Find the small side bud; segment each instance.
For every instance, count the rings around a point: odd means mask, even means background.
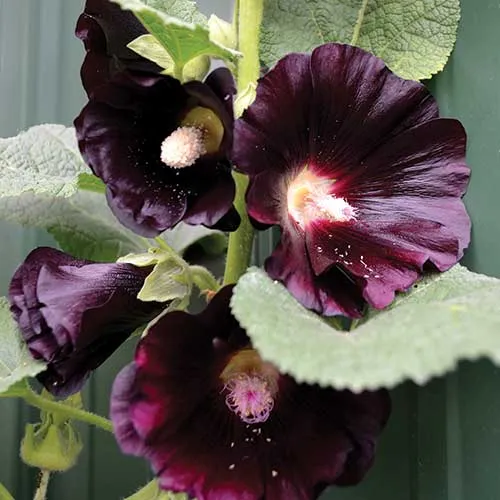
[[[62,425],[58,425],[49,422],[42,424],[27,424],[24,436],[21,443],[20,454],[22,460],[29,465],[44,470],[55,472],[62,472],[67,470],[74,466],[82,449],[83,445],[77,432],[68,421]]]

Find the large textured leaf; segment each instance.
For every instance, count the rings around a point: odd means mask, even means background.
[[[271,65],[288,52],[300,52],[309,51],[316,46],[331,41],[347,43],[359,46],[382,58],[393,71],[403,77],[417,80],[428,78],[442,70],[454,46],[460,13],[459,0],[328,0],[266,0],[261,37],[261,58],[265,64]]]
[[[143,3],[168,15],[168,16],[177,18],[188,23],[195,23],[203,25],[207,24],[207,19],[197,8],[196,2],[189,0],[143,0]]]
[[[150,34],[154,36],[169,54],[178,70],[182,70],[185,65],[195,57],[206,55],[233,62],[239,53],[235,51],[210,40],[208,28],[201,24],[188,23],[166,14],[161,10],[156,9],[139,0],[111,0],[126,10],[131,10],[138,18]]]
[[[261,270],[252,267],[240,280],[236,287],[232,301],[232,310],[264,358],[273,362],[283,371],[291,374],[300,381],[355,390],[391,387],[407,379],[421,384],[454,368],[459,360],[471,360],[485,356],[500,364],[500,280],[470,272],[461,266],[457,266],[442,275],[433,275],[418,283],[406,294],[400,296],[390,309],[378,313],[352,332],[340,332],[331,328],[316,315],[302,307],[281,284],[273,281]]]
[[[27,226],[43,228],[50,232],[64,250],[80,258],[113,261],[120,255],[144,249],[141,239],[120,225],[111,213],[102,194],[103,184],[91,175],[78,150],[74,129],[58,125],[39,125],[31,128],[15,137],[0,140],[0,218]],[[79,187],[91,191],[101,191],[101,195],[94,192],[78,192]]]
[[[88,170],[77,149],[74,130],[61,125],[49,124],[35,126],[17,136],[9,138],[0,138],[0,196],[15,196],[29,192],[42,193],[59,197],[65,197],[74,194],[77,189],[78,174]]]
[[[33,377],[45,369],[45,365],[39,361],[35,361],[30,355],[26,345],[22,340],[18,331],[17,326],[11,315],[8,302],[6,298],[0,297],[0,393],[6,392],[13,385],[27,377]]]

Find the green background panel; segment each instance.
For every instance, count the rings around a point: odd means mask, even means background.
[[[500,500],[500,397],[499,370],[485,361],[462,364],[457,372],[433,381],[422,389],[408,382],[393,391],[393,415],[380,444],[375,466],[360,486],[348,489],[333,489],[324,494],[324,500]],[[500,276],[500,160],[500,51],[500,3],[496,0],[462,0],[463,14],[456,49],[445,71],[431,82],[430,87],[438,99],[443,115],[461,118],[467,130],[469,139],[468,158],[473,172],[471,184],[466,200],[474,224],[472,245],[463,261],[474,271]],[[74,24],[84,2],[77,0],[0,0],[0,136],[9,136],[33,124],[47,122],[71,123],[84,100],[79,80],[79,68],[83,54],[80,42],[73,37]],[[51,483],[49,498],[57,500],[112,500],[122,498],[147,481],[150,472],[145,461],[120,455],[112,438],[98,430],[82,427],[86,446],[77,467],[68,473],[56,476]],[[0,481],[6,484],[17,500],[32,499],[35,472],[19,463],[18,444],[25,421],[36,420],[36,412],[14,401],[0,401]],[[0,292],[4,293],[13,270],[31,248],[50,241],[44,234],[0,223]],[[95,411],[107,415],[109,388],[115,373],[130,359],[133,346],[130,341],[92,378],[85,391],[85,403]],[[257,245],[256,257],[262,259],[273,245],[271,235],[263,234]],[[229,1],[220,0],[213,9],[205,8],[229,19]]]

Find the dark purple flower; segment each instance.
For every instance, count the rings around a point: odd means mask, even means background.
[[[233,287],[226,287],[215,296],[204,311],[196,316],[181,312],[170,313],[161,318],[140,342],[133,363],[123,369],[114,383],[111,402],[111,414],[118,442],[124,452],[145,457],[150,461],[163,489],[186,492],[198,500],[309,500],[317,498],[325,486],[354,484],[361,480],[373,462],[376,440],[387,420],[390,410],[390,401],[386,391],[356,394],[297,383],[291,377],[280,374],[274,366],[262,360],[249,343],[249,339],[230,312],[229,303]]]
[[[131,11],[122,10],[117,4],[107,0],[86,0],[84,11],[79,17],[76,28],[76,36],[83,41],[86,51],[86,55],[81,70],[82,83],[88,95],[98,86],[108,81],[114,73],[127,69],[131,69],[151,71],[162,71],[157,65],[143,58],[126,46],[138,37],[147,33],[145,28]]]
[[[239,223],[239,217],[233,206],[235,187],[227,155],[232,143],[233,116],[232,111],[233,81],[229,70],[222,68],[212,72],[204,83],[196,81],[183,84],[171,77],[147,72],[127,71],[115,74],[111,80],[94,89],[89,101],[75,121],[79,147],[85,160],[96,175],[104,181],[109,206],[121,223],[142,236],[153,237],[181,221],[195,225],[199,224],[224,230],[235,230]]]
[[[155,302],[143,302],[135,298],[152,268],[141,268],[128,264],[104,264],[76,259],[60,251],[45,247],[41,247],[31,252],[13,276],[9,290],[11,310],[33,357],[48,363],[47,369],[38,376],[39,381],[54,395],[67,396],[80,390],[91,371],[99,366],[126,340],[133,331],[159,314],[166,305]]]
[[[329,43],[317,48],[310,54],[291,54],[282,59],[258,84],[256,100],[236,123],[233,159],[238,169],[251,177],[247,197],[249,215],[258,223],[280,226],[282,233],[280,242],[266,263],[266,270],[275,279],[282,281],[293,295],[307,307],[326,315],[342,314],[354,317],[360,316],[366,302],[376,308],[383,308],[393,300],[396,291],[407,290],[419,277],[428,263],[442,272],[460,260],[470,236],[470,222],[461,199],[469,180],[469,170],[465,163],[466,134],[457,120],[439,118],[436,102],[422,84],[402,79],[392,73],[380,59],[356,47]]]

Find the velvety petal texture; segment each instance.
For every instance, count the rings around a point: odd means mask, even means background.
[[[152,268],[141,268],[128,264],[104,264],[76,259],[60,251],[46,247],[40,247],[31,252],[15,273],[10,283],[9,296],[12,312],[33,357],[48,362],[47,370],[38,375],[39,381],[54,395],[65,397],[80,390],[90,373],[104,362],[128,337],[133,331],[158,315],[166,305],[155,302],[143,302],[135,298]]]
[[[386,391],[353,393],[296,383],[291,377],[280,374],[272,365],[263,361],[251,346],[248,337],[231,314],[229,304],[233,287],[224,287],[198,316],[182,312],[170,312],[152,326],[139,343],[133,363],[124,368],[115,381],[111,401],[111,416],[118,442],[123,452],[148,458],[163,489],[187,493],[198,500],[313,500],[330,484],[347,485],[359,482],[372,464],[377,439],[389,416],[390,401]]]
[[[147,33],[145,28],[131,11],[122,10],[119,5],[108,0],[86,0],[84,11],[79,17],[76,27],[76,35],[84,44],[86,55],[81,68],[81,78],[85,90],[89,96],[95,88],[109,80],[112,75],[127,68],[131,69],[160,72],[162,70],[157,65],[143,58],[126,46],[138,37]]]
[[[112,79],[94,90],[87,104],[76,119],[75,124],[80,150],[85,160],[92,170],[106,185],[107,200],[112,211],[122,224],[142,236],[153,237],[183,221],[189,224],[206,226],[231,231],[239,226],[239,217],[233,206],[235,187],[229,162],[226,155],[232,143],[233,116],[231,107],[234,88],[232,77],[227,69],[221,67],[209,75],[206,82],[189,82],[183,85],[172,77],[147,72],[125,71],[115,74]],[[164,163],[161,156],[163,141],[182,127],[182,122],[191,110],[210,110],[219,122],[224,132],[217,151],[201,155],[194,163],[183,168],[174,168]]]
[[[235,124],[235,137],[232,157],[237,169],[250,176],[247,198],[249,216],[259,224],[281,226],[281,241],[266,263],[268,273],[285,284],[293,295],[307,307],[325,315],[360,316],[366,303],[382,309],[393,301],[396,292],[408,289],[421,275],[426,266],[442,271],[449,269],[461,258],[470,238],[470,221],[461,198],[465,192],[470,173],[465,161],[466,134],[458,120],[439,118],[436,102],[422,84],[402,79],[392,73],[380,59],[356,47],[331,43],[319,47],[310,54],[291,54],[280,60],[274,68],[260,80],[255,101]]]

